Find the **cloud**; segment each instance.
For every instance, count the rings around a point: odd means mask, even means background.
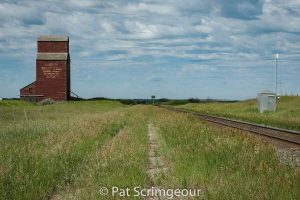
[[[145,13],[145,12],[162,15],[173,15],[177,14],[177,10],[175,7],[168,5],[164,5],[161,3],[129,3],[125,8],[126,11],[130,13]]]
[[[263,1],[261,0],[238,0],[240,1],[232,0],[228,0],[224,1],[220,0],[216,0],[217,6],[220,10],[221,15],[225,17],[241,19],[245,19],[249,20],[253,19],[257,19],[258,16],[262,14],[262,9]]]
[[[160,93],[176,94],[168,91],[176,81],[174,77],[182,77],[182,84],[190,83],[197,73],[201,72],[207,83],[216,82],[216,77],[224,80],[228,72],[237,76],[236,81],[240,78],[240,74],[253,74],[247,70],[254,66],[256,70],[272,64],[273,56],[277,51],[285,59],[284,64],[292,67],[297,66],[297,57],[300,51],[300,2],[293,0],[277,1],[265,0],[241,0],[237,1],[205,0],[167,0],[163,1],[155,0],[130,1],[126,0],[102,1],[85,0],[81,1],[71,0],[61,1],[13,0],[0,2],[0,58],[4,58],[14,62],[34,63],[36,48],[36,39],[38,35],[47,34],[65,34],[70,36],[72,68],[74,68],[73,75],[79,81],[92,81],[94,76],[102,77],[101,73],[108,73],[116,71],[126,77],[138,76],[140,84],[146,87],[152,87],[145,83],[152,80],[160,83],[162,88],[166,88]],[[257,70],[253,76],[264,77],[265,70]],[[146,95],[137,87],[133,87],[132,95],[136,89],[137,95]],[[0,67],[8,68],[7,61],[1,61]],[[193,94],[193,89],[189,93],[182,92],[181,96]],[[84,73],[80,74],[80,70],[90,70],[88,74]],[[254,94],[256,89],[248,90],[249,94]],[[18,64],[14,64],[16,69],[23,68]],[[248,84],[253,84],[249,77]],[[234,82],[226,81],[233,86]],[[9,79],[5,78],[5,82],[9,83]],[[292,74],[287,75],[292,80]],[[106,87],[103,91],[110,91]],[[260,80],[261,84],[267,81]],[[29,63],[26,69],[30,69]],[[4,76],[0,75],[1,81]],[[111,82],[116,79],[111,78]],[[123,81],[131,82],[127,79]]]
[[[7,3],[3,3],[1,4],[0,5],[0,21],[2,25],[2,26],[9,25],[29,26],[34,25],[41,25],[45,23],[46,21],[45,17],[44,17],[42,12],[40,12],[35,8],[28,5],[16,4]]]

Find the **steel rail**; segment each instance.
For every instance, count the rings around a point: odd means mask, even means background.
[[[245,122],[237,120],[229,119],[221,117],[213,116],[191,111],[175,108],[171,107],[161,106],[160,107],[177,112],[192,114],[199,117],[200,119],[217,124],[234,128],[253,133],[257,134],[278,140],[298,145],[300,145],[300,132],[298,131],[285,129],[274,127],[263,125],[253,123]]]

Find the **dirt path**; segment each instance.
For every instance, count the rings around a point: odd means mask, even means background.
[[[165,188],[167,187],[161,185],[161,182],[164,182],[167,177],[170,176],[170,167],[167,162],[162,152],[162,143],[158,133],[156,129],[152,123],[148,124],[148,168],[147,172],[148,178],[148,184],[145,186],[149,189],[153,188],[163,190],[173,189],[171,188]],[[148,200],[170,200],[168,199],[177,200],[201,199],[205,198],[203,193],[202,193],[201,192],[200,196],[194,197],[190,196],[172,196],[172,197],[165,195],[167,196],[149,196],[143,199]]]
[[[160,188],[160,181],[163,176],[168,172],[168,167],[164,157],[163,156],[161,152],[161,145],[159,137],[157,132],[153,124],[148,124],[148,172],[147,170],[148,178],[148,183],[147,187],[150,188]],[[152,200],[167,199],[166,197],[159,197],[155,196],[157,197],[148,197],[144,199],[147,199]]]

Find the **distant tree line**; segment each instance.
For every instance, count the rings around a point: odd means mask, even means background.
[[[238,101],[213,99],[208,98],[204,99],[193,98],[185,99],[177,99],[159,98],[161,99],[156,99],[154,100],[154,104],[174,105],[181,105],[189,103],[198,103],[217,102],[236,102]],[[88,99],[78,97],[74,97],[72,96],[70,100],[73,101],[96,101],[103,100],[114,101],[118,101],[126,105],[148,104],[153,104],[153,100],[151,99],[116,99],[103,97],[99,97],[87,98]],[[18,98],[3,98],[3,100],[21,100]]]

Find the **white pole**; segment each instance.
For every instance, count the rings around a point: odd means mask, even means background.
[[[282,94],[282,88],[281,90],[282,86],[281,88],[282,84],[282,82],[283,81],[279,80],[279,96],[283,95]]]
[[[275,93],[277,97],[277,71],[278,69],[277,68],[279,55],[277,52],[275,60]]]
[[[24,107],[24,113],[26,121],[28,121],[26,111]]]
[[[13,116],[15,122],[15,106],[13,104]]]

